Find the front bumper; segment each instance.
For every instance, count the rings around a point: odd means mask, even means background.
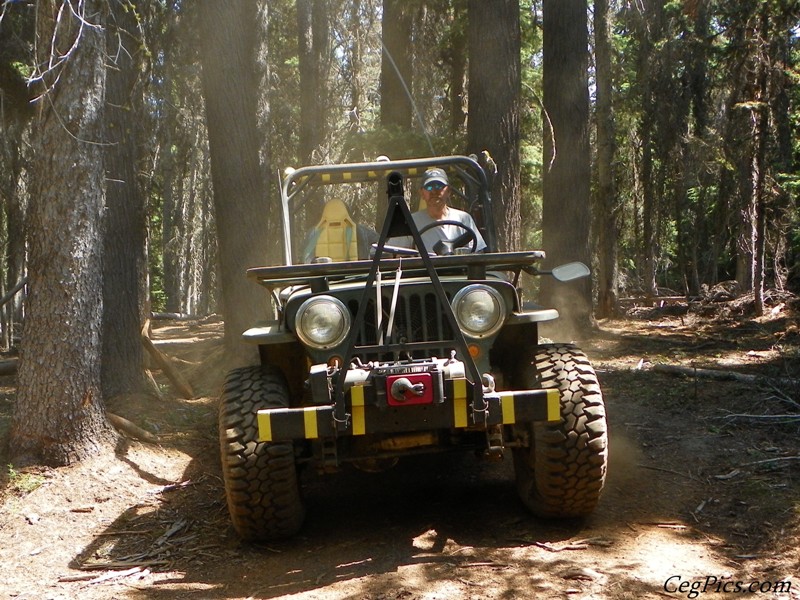
[[[258,411],[259,440],[263,442],[276,442],[303,439],[333,438],[339,436],[359,436],[378,433],[397,433],[444,429],[483,430],[496,425],[510,425],[534,422],[556,422],[560,420],[560,393],[554,389],[490,392],[485,392],[477,399],[473,388],[466,379],[444,380],[440,397],[428,404],[412,404],[400,406],[391,406],[381,402],[380,393],[375,393],[378,386],[361,384],[353,385],[346,394],[347,409],[347,422],[343,424],[336,423],[334,405],[328,404],[297,408],[266,409]]]

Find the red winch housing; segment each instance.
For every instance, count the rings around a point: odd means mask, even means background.
[[[403,406],[427,404],[432,404],[434,400],[433,389],[433,381],[431,373],[420,373],[397,375],[391,375],[386,378],[386,386],[387,402],[389,406]]]

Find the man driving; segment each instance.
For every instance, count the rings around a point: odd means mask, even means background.
[[[435,253],[438,242],[452,242],[471,231],[477,239],[473,242],[471,238],[464,245],[476,252],[483,252],[487,247],[472,216],[466,212],[448,205],[451,192],[448,176],[444,170],[439,168],[431,168],[424,172],[420,194],[425,206],[412,215],[415,225],[422,235],[422,239],[429,253]],[[402,247],[413,247],[413,239],[410,235],[391,239],[391,244]]]

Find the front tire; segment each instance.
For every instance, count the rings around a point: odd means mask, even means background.
[[[607,470],[608,446],[607,427],[604,403],[596,374],[584,353],[571,344],[548,344],[538,346],[534,360],[528,365],[540,388],[554,388],[560,391],[561,420],[556,423],[533,423],[526,430],[531,443],[529,448],[516,449],[513,456],[518,493],[524,504],[537,516],[552,518],[575,518],[588,516],[595,508],[603,489]]]
[[[228,506],[233,525],[240,537],[247,541],[264,541],[289,537],[298,532],[304,520],[305,509],[300,495],[293,443],[270,443],[258,441],[257,413],[259,409],[289,407],[289,393],[284,375],[277,368],[256,366],[235,369],[228,374],[222,392],[219,419],[220,442],[223,476]]]

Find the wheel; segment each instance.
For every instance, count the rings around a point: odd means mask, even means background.
[[[459,221],[451,220],[439,220],[428,224],[422,227],[419,231],[420,235],[434,228],[449,225],[456,226],[464,230],[464,233],[453,240],[445,240],[449,242],[454,243],[454,247],[464,247],[471,243],[470,252],[475,253],[477,246],[477,235],[473,229],[467,225]]]
[[[285,377],[277,368],[256,366],[235,369],[228,374],[222,392],[219,419],[221,458],[223,475],[228,507],[234,527],[241,538],[248,541],[271,540],[292,536],[299,530],[304,520],[305,512],[299,490],[293,443],[267,443],[258,441],[257,410],[265,408],[288,407],[289,394]]]
[[[518,493],[524,504],[537,516],[556,518],[574,518],[587,516],[593,511],[600,497],[606,477],[608,452],[607,427],[604,403],[596,374],[584,353],[571,344],[549,344],[539,346],[528,366],[539,387],[559,389],[560,393],[561,421],[557,423],[533,423],[526,430],[531,442],[530,447],[515,449],[513,456]]]

